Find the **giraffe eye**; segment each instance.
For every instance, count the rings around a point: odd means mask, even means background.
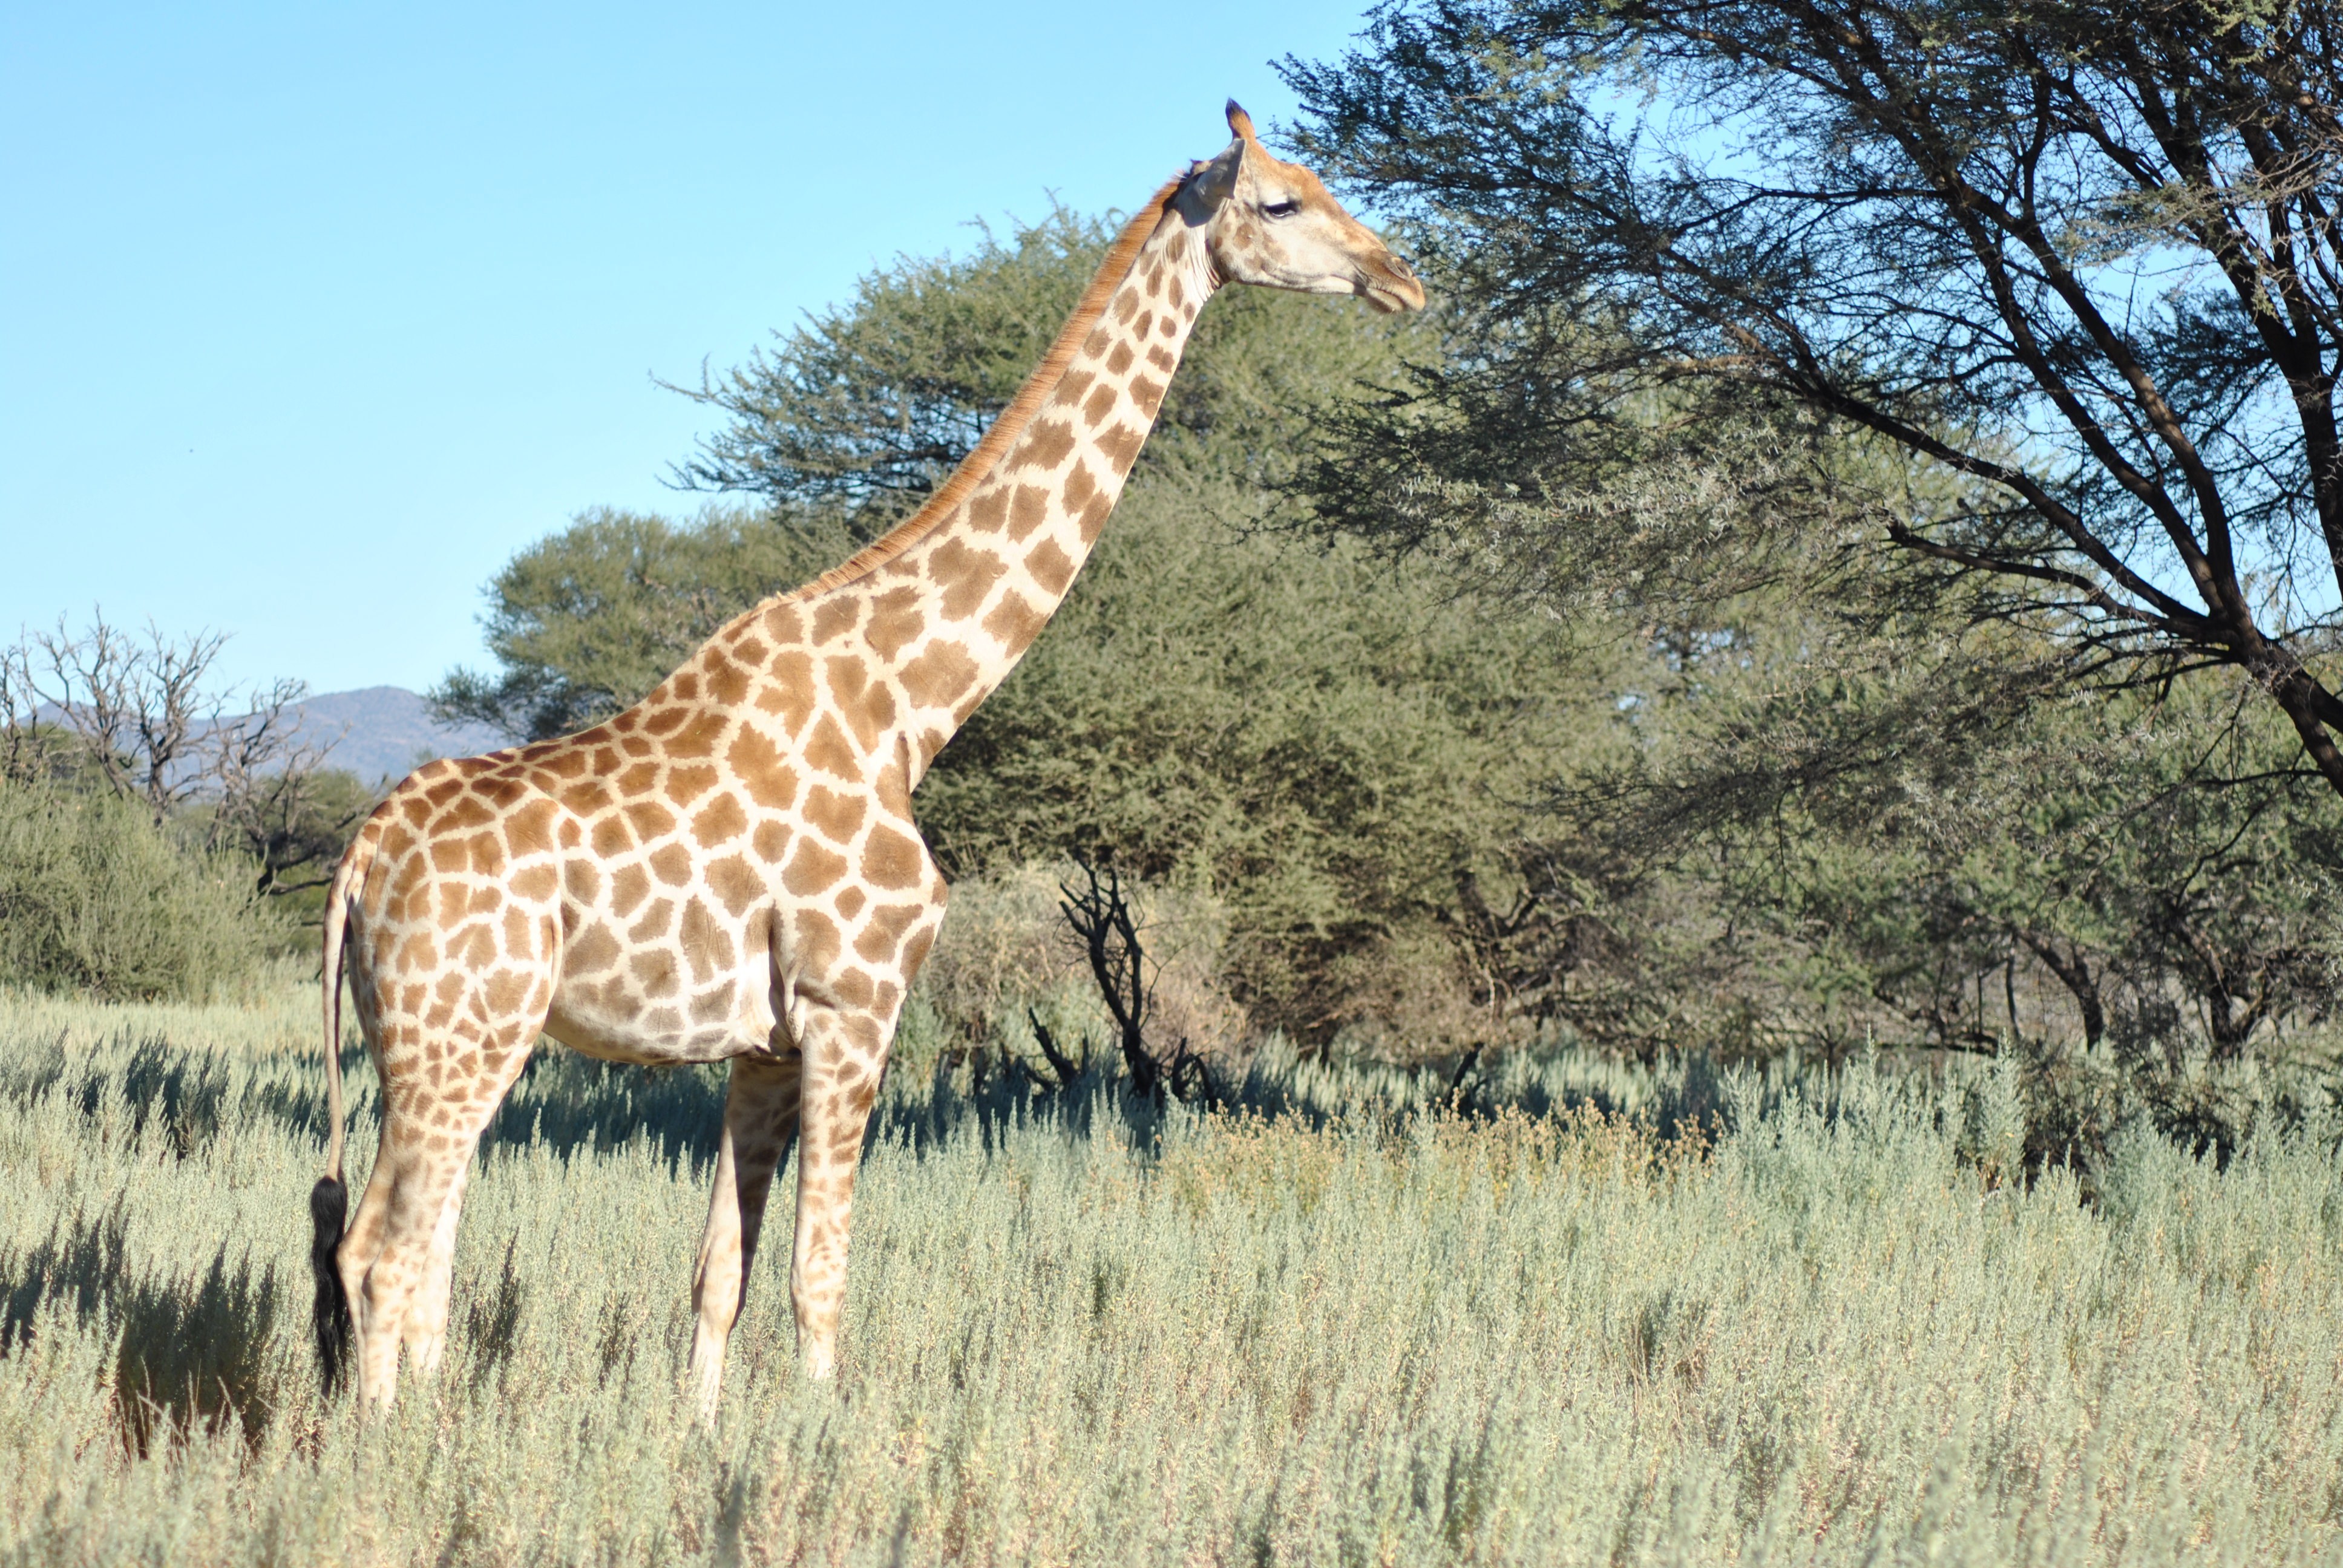
[[[1301,209],[1302,204],[1297,200],[1289,199],[1264,205],[1261,209],[1265,216],[1275,218],[1284,218],[1296,215]]]

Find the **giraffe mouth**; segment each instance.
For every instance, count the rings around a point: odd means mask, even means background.
[[[1392,314],[1423,308],[1426,298],[1424,290],[1407,263],[1395,256],[1387,256],[1362,267],[1355,284],[1356,292],[1378,313]]]

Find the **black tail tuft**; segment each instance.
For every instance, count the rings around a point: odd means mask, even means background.
[[[351,1319],[348,1302],[337,1266],[337,1251],[343,1235],[347,1211],[347,1191],[341,1181],[327,1175],[316,1183],[311,1197],[313,1232],[311,1260],[316,1286],[313,1323],[323,1387],[329,1394],[338,1389],[349,1352]]]

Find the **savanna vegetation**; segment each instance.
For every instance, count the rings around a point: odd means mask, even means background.
[[[286,955],[308,946],[302,916],[321,906],[323,886],[349,833],[376,797],[373,786],[327,764],[332,742],[301,733],[297,707],[307,689],[290,679],[255,692],[221,686],[212,674],[224,636],[130,631],[97,617],[81,631],[29,632],[0,651],[0,981],[118,999],[201,999],[268,981]]]
[[[2270,1117],[2225,1163],[2134,1125],[2088,1184],[2062,1166],[2026,1182],[2015,1065],[1934,1075],[1860,1063],[1718,1076],[1695,1060],[1641,1066],[1586,1053],[1521,1056],[1459,1095],[1444,1075],[1259,1057],[1220,1112],[1141,1100],[1101,1074],[1051,1096],[963,1069],[890,1077],[859,1192],[857,1269],[837,1382],[809,1386],[794,1373],[782,1249],[761,1258],[716,1429],[703,1428],[680,1379],[690,1320],[683,1285],[703,1211],[721,1082],[713,1073],[606,1069],[558,1051],[538,1059],[487,1137],[458,1249],[449,1362],[373,1427],[317,1393],[299,1215],[323,1131],[308,994],[260,1007],[98,1006],[15,994],[0,1000],[0,1150],[16,1197],[0,1209],[0,1558],[27,1563],[941,1562],[2315,1563],[2341,1546],[2343,1193],[2332,1119]],[[372,1075],[355,1070],[357,1158],[369,1155]]]
[[[1306,108],[1294,144],[1393,224],[1433,289],[1420,317],[1238,289],[1213,302],[1098,553],[1031,656],[941,754],[915,804],[955,889],[942,939],[907,1006],[864,1177],[843,1378],[800,1385],[769,1251],[712,1433],[677,1395],[719,1081],[541,1057],[489,1133],[459,1246],[450,1371],[372,1432],[320,1398],[307,1351],[301,1205],[323,1136],[311,1021],[283,958],[368,789],[284,746],[285,688],[248,702],[204,686],[209,642],[61,631],[0,658],[0,1173],[27,1200],[0,1211],[0,1553],[28,1561],[598,1561],[2318,1562],[2343,1554],[2337,965],[2343,957],[2343,776],[2333,666],[2343,527],[2334,407],[2343,84],[2317,7],[1421,0],[1379,9],[1346,56],[1286,65]],[[738,608],[810,578],[914,509],[1005,405],[1087,278],[1111,226],[1066,211],[881,271],[689,396],[710,428],[670,476],[699,510],[589,513],[519,553],[488,587],[488,668],[451,672],[434,701],[520,739],[574,730],[634,700]],[[1129,936],[1089,962],[1067,917]],[[371,1075],[356,1070],[357,1162],[372,1139]]]

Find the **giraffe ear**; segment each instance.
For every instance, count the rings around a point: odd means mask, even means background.
[[[1215,206],[1226,200],[1233,194],[1246,144],[1240,139],[1233,142],[1221,154],[1210,160],[1198,164],[1193,173],[1192,189],[1208,205]]]
[[[1256,142],[1257,138],[1252,123],[1248,114],[1232,97],[1226,101],[1225,111],[1229,129],[1241,142]]]

